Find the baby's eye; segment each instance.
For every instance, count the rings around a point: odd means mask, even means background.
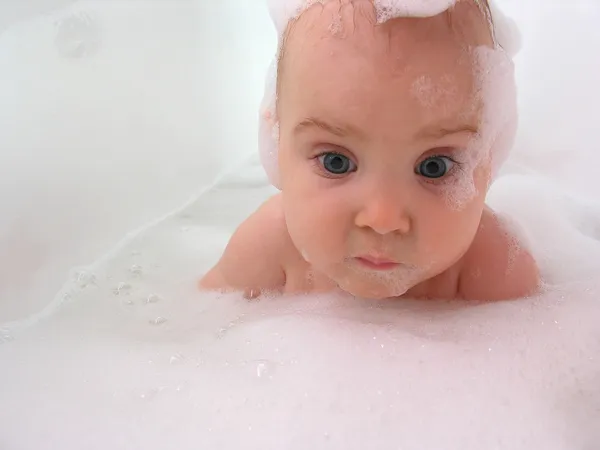
[[[434,179],[440,178],[444,176],[451,170],[454,165],[454,161],[447,157],[443,156],[434,156],[426,159],[421,162],[417,168],[416,171],[418,174],[427,178]]]
[[[332,174],[337,175],[343,175],[356,170],[356,165],[347,157],[339,153],[325,153],[319,156],[318,158],[320,162],[324,169]]]

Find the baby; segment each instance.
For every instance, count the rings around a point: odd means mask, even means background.
[[[268,136],[263,143],[263,162],[271,180],[282,191],[268,200],[238,228],[217,265],[199,281],[202,289],[241,290],[251,298],[270,292],[297,293],[343,291],[362,298],[377,299],[400,297],[432,299],[463,299],[487,301],[518,298],[535,293],[540,281],[535,261],[484,201],[495,172],[509,151],[516,128],[516,96],[512,61],[497,41],[490,6],[482,0],[438,0],[439,11],[419,12],[437,0],[405,0],[396,15],[379,0],[312,0],[282,31],[277,69],[276,98],[262,116]]]

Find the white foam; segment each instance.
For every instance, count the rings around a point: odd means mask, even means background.
[[[216,186],[164,220],[157,220],[120,244],[104,258],[73,273],[48,311],[13,324],[11,313],[0,313],[0,444],[1,450],[72,448],[98,449],[237,448],[334,449],[532,449],[565,450],[594,448],[600,440],[599,422],[600,281],[600,180],[588,174],[596,153],[594,108],[600,99],[594,88],[600,68],[592,57],[600,45],[599,6],[575,0],[562,7],[538,0],[511,4],[527,39],[517,73],[523,93],[521,135],[490,194],[490,205],[513,218],[540,263],[549,291],[534,299],[488,305],[441,304],[436,302],[371,302],[334,295],[256,300],[196,293],[194,282],[218,258],[234,227],[272,192],[257,158],[241,164]],[[180,183],[183,173],[176,170],[159,183],[144,172],[130,171],[127,186],[136,183],[140,190],[125,189],[114,172],[128,160],[188,165],[192,163],[172,145],[148,146],[161,136],[158,125],[130,132],[144,137],[145,145],[127,139],[104,169],[90,145],[103,136],[100,149],[125,137],[115,126],[133,122],[115,114],[139,85],[129,84],[111,101],[105,89],[85,90],[99,81],[85,66],[101,56],[115,74],[118,67],[135,80],[149,73],[135,36],[147,44],[160,62],[194,39],[181,26],[189,11],[170,1],[159,8],[154,1],[120,4],[109,12],[106,1],[98,4],[96,22],[104,31],[98,52],[53,67],[54,41],[41,39],[44,17],[28,22],[0,37],[0,59],[28,82],[69,78],[62,90],[11,90],[6,64],[0,64],[0,93],[12,103],[0,103],[0,139],[10,137],[0,154],[3,183],[10,179],[10,196],[2,196],[0,217],[36,232],[11,235],[20,250],[34,234],[46,253],[40,264],[52,267],[58,254],[71,266],[96,257],[84,245],[112,243],[141,211],[146,196],[174,207],[181,199],[157,196]],[[201,4],[202,29],[210,43],[221,37],[224,46],[204,56],[224,73],[206,80],[202,98],[206,121],[217,112],[228,118],[218,122],[194,121],[193,126],[217,126],[217,133],[195,142],[189,135],[196,159],[207,159],[190,171],[208,182],[220,166],[209,164],[209,149],[217,148],[223,161],[240,159],[239,147],[253,140],[242,132],[242,142],[225,145],[217,136],[232,135],[232,108],[247,90],[260,94],[260,77],[243,64],[231,66],[255,47],[265,24],[249,2],[231,0]],[[34,269],[17,264],[19,252],[2,250],[15,270],[0,295],[3,309],[41,291],[40,304],[48,304],[54,284],[38,279],[19,285],[19,275],[28,276]],[[164,99],[183,96],[181,80],[163,78],[143,91]],[[96,108],[92,123],[65,102],[75,94],[110,108]],[[126,118],[164,111],[164,102],[148,103],[135,96]],[[236,22],[239,39],[253,44],[239,49],[222,30],[225,24],[212,18],[228,15]],[[87,199],[96,199],[99,213],[89,218],[74,195],[88,181]],[[189,107],[175,102],[167,105],[176,125],[188,129]],[[32,119],[42,144],[30,148],[29,165],[17,158],[30,141]],[[86,132],[71,145],[61,122]],[[237,100],[215,110],[224,97],[214,95],[216,85]],[[557,26],[573,31],[555,40]],[[242,118],[252,117],[252,105],[246,105]],[[254,23],[256,39],[244,39]],[[115,22],[127,27],[129,34],[112,27]],[[557,55],[568,60],[557,70]],[[52,162],[38,168],[30,161]],[[73,165],[91,159],[91,167]],[[50,281],[61,284],[60,271]],[[195,60],[184,52],[186,65]],[[165,32],[152,40],[161,25]]]
[[[447,10],[455,4],[457,0],[375,0],[374,2],[376,9],[378,23],[382,23],[395,18],[402,17],[432,17],[441,13]]]
[[[449,8],[456,3],[456,0],[375,0],[374,3],[377,13],[378,21],[383,22],[398,17],[430,17],[441,13]],[[289,21],[295,19],[307,8],[317,3],[323,3],[328,0],[267,0],[270,14],[279,35],[283,34]]]
[[[353,449],[376,448],[517,449],[544,448],[555,450],[582,448],[598,439],[596,406],[600,400],[597,380],[600,307],[597,302],[600,287],[594,277],[565,279],[541,298],[486,306],[428,302],[376,302],[335,295],[266,299],[248,302],[235,295],[223,296],[197,293],[191,281],[211,264],[227,241],[228,233],[271,192],[256,158],[182,210],[129,240],[87,271],[94,283],[80,283],[80,275],[61,292],[63,301],[42,321],[4,327],[13,340],[0,346],[3,369],[0,375],[2,438],[6,448],[49,448],[53,446],[125,449],[133,445],[148,448],[237,448],[242,437],[246,448],[314,448]],[[532,231],[565,212],[555,208],[533,219],[521,216]],[[580,269],[599,259],[600,247],[577,263]],[[508,190],[522,198],[527,189],[507,179]],[[548,263],[559,271],[564,261],[552,258]],[[24,423],[38,432],[25,432]],[[493,200],[502,207],[501,194]],[[228,214],[206,214],[221,210]]]
[[[265,5],[236,5],[237,14],[219,28],[210,27],[210,18],[231,6],[182,0],[174,7],[169,0],[104,2],[100,1],[68,2],[64,0],[25,0],[0,3],[0,256],[0,300],[19,297],[19,301],[0,301],[0,321],[26,316],[41,308],[60,287],[70,268],[91,262],[122,236],[182,202],[212,182],[231,161],[255,149],[257,121],[252,119],[262,94],[259,85],[272,52],[273,38]],[[255,35],[255,41],[231,41],[231,36],[244,30]],[[205,43],[213,41],[230,42],[227,54]],[[212,96],[215,79],[228,87],[220,97]],[[236,133],[223,133],[219,125],[225,116]],[[255,89],[236,82],[241,72]],[[214,151],[202,153],[208,141]],[[210,62],[206,64],[191,64],[200,58]],[[11,28],[2,26],[12,17]],[[231,69],[225,73],[221,68],[225,63]],[[254,17],[250,23],[243,16]]]
[[[376,9],[378,22],[383,22],[400,17],[431,17],[439,14],[447,10],[455,4],[457,0],[374,0],[374,5]],[[323,3],[328,0],[266,0],[272,20],[279,36],[283,35],[289,21],[295,19],[307,8],[317,3]],[[496,38],[499,45],[506,49],[511,56],[516,55],[521,45],[520,33],[514,21],[505,15],[494,0],[490,0],[489,3],[492,13]]]

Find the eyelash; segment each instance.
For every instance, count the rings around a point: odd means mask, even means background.
[[[347,158],[352,161],[354,165],[358,168],[358,165],[353,158],[349,156],[342,151],[333,149],[326,151],[322,151],[311,158],[312,163],[320,173],[320,175],[330,179],[340,179],[345,177],[349,174],[347,173],[339,175],[334,174],[324,169],[320,161],[320,158],[326,155],[331,154],[337,154]],[[348,173],[352,173],[356,171],[356,170]]]
[[[446,158],[452,162],[453,166],[446,175],[442,177],[433,179],[434,178],[420,177],[425,183],[437,185],[441,184],[445,184],[453,180],[461,171],[463,164],[447,154],[443,154],[438,154],[430,155],[420,161],[417,165],[417,167],[424,161],[431,158]]]
[[[446,158],[452,162],[453,166],[445,176],[434,179],[422,176],[420,177],[425,183],[436,185],[447,183],[456,177],[461,171],[463,164],[452,157],[447,154],[441,152],[425,157],[418,162],[417,167],[424,161],[431,158]],[[351,160],[358,169],[358,165],[353,158],[347,155],[342,151],[336,150],[330,150],[328,151],[322,151],[311,158],[312,163],[320,173],[320,175],[330,179],[338,179],[343,178],[349,174],[336,175],[324,169],[320,161],[320,158],[329,154],[339,154]],[[418,175],[415,168],[415,173]]]

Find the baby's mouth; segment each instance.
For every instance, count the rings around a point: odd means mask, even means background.
[[[398,268],[401,264],[390,258],[377,256],[367,255],[362,255],[354,258],[359,264],[372,270],[385,271],[389,271]]]

